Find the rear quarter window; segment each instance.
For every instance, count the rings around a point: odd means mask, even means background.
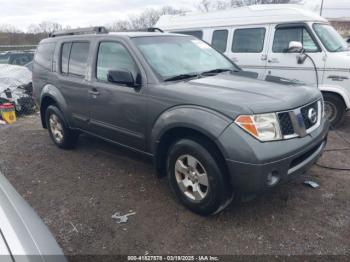
[[[51,71],[52,69],[53,54],[54,54],[56,44],[54,43],[43,43],[45,44],[40,44],[37,49],[37,51],[35,57],[35,64],[43,68]]]

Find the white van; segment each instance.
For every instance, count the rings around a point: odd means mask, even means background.
[[[155,26],[167,32],[190,34],[207,42],[231,59],[243,69],[258,73],[260,79],[264,79],[269,75],[301,81],[310,84],[317,84],[315,66],[317,66],[319,88],[324,93],[326,112],[333,126],[340,124],[344,117],[346,110],[350,110],[350,52],[345,41],[325,19],[313,13],[304,10],[298,5],[258,5],[208,13],[203,13],[171,16],[167,15],[161,17]],[[302,48],[313,59],[299,60]],[[299,49],[298,53],[289,51]]]

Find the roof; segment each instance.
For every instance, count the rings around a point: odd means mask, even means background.
[[[168,35],[170,34],[158,32],[138,32],[136,31],[132,32],[126,31],[124,32],[110,32],[109,35],[115,35],[131,37],[139,37],[156,36],[161,36]]]
[[[165,15],[161,17],[155,26],[163,30],[190,29],[210,27],[217,27],[235,25],[274,24],[272,23],[299,22],[312,21],[323,22],[327,22],[327,20],[316,14],[302,9],[300,5],[282,4],[275,4],[273,5],[259,5],[235,8],[222,11],[218,11],[205,13],[190,13],[183,15]]]

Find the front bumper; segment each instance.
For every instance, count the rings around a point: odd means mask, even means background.
[[[220,136],[219,143],[223,146],[227,164],[230,175],[231,184],[235,192],[254,194],[260,193],[269,189],[279,184],[307,171],[318,159],[322,154],[326,146],[329,127],[328,121],[324,120],[321,124],[319,128],[307,136],[302,138],[296,138],[289,140],[262,143],[258,141],[233,124]],[[277,182],[272,184],[271,177],[277,178]]]

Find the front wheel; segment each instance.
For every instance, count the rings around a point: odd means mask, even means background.
[[[49,106],[46,111],[45,115],[46,125],[48,127],[48,131],[51,138],[56,145],[60,148],[65,149],[69,149],[73,148],[78,138],[78,134],[76,131],[69,129],[69,128],[64,119],[63,115],[59,109],[55,106]]]
[[[209,215],[217,213],[224,209],[232,201],[232,191],[227,180],[228,180],[220,166],[219,161],[215,155],[214,150],[204,143],[188,139],[182,139],[175,143],[169,151],[167,164],[168,176],[170,186],[173,191],[182,204],[195,213],[202,215]]]
[[[346,107],[342,99],[338,96],[334,94],[329,93],[326,93],[322,96],[324,96],[325,112],[327,118],[330,122],[332,127],[335,128],[339,126],[340,126],[344,119],[346,110]]]

